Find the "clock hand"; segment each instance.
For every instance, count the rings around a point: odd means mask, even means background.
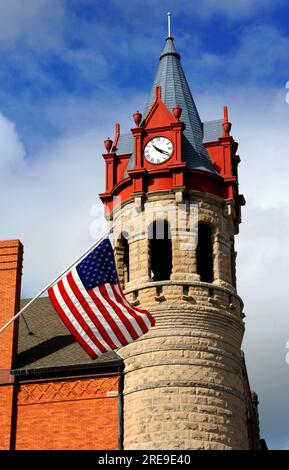
[[[161,153],[169,156],[170,154],[170,153],[164,150],[160,149],[159,150]]]
[[[164,150],[160,149],[153,144],[153,147],[159,152],[163,154],[170,155],[169,152],[168,152]]]

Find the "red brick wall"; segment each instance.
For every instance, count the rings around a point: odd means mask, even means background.
[[[18,325],[18,321],[7,328],[0,338],[0,450],[14,448],[23,449],[118,449],[118,375],[103,377],[55,380],[19,384],[15,383],[10,373],[16,352]],[[0,241],[0,327],[4,325],[19,309],[23,246],[16,240],[11,241]]]
[[[13,394],[13,385],[1,385],[0,388],[0,450],[10,450],[10,443],[11,433],[10,435],[12,418]]]
[[[9,241],[0,241],[0,327],[7,323],[19,309],[21,276],[23,248],[21,243],[17,240],[11,240]],[[13,378],[10,374],[10,370],[13,364],[16,352],[18,327],[18,320],[1,333],[0,342],[0,449],[5,450],[10,448],[10,433],[12,420],[13,386]]]
[[[89,378],[69,380],[39,382],[20,385],[18,392],[17,417],[15,445],[17,450],[38,449],[50,449],[54,450],[61,449],[91,450],[100,449],[118,449],[118,376],[107,377]]]
[[[1,327],[10,320],[19,309],[20,305],[20,297],[21,277],[22,263],[23,247],[20,241],[16,240],[11,240],[9,241],[0,241],[0,325]],[[17,332],[18,322],[16,322],[11,325],[1,334],[0,351],[0,370],[6,370],[11,368],[16,353],[17,337]]]

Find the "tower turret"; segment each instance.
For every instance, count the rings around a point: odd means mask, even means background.
[[[244,204],[244,198],[238,194],[237,166],[240,160],[236,153],[238,146],[230,134],[227,107],[223,119],[207,122],[201,121],[181,65],[179,53],[175,49],[173,38],[169,35],[162,53],[155,80],[143,116],[138,112],[134,114],[135,125],[129,134],[121,135],[118,123],[114,141],[104,156],[106,164],[106,191],[100,196],[106,207],[109,220],[114,227],[116,260],[120,278],[128,300],[134,305],[148,309],[156,320],[156,326],[137,341],[118,351],[124,360],[124,449],[249,449],[246,389],[245,391],[241,346],[244,330],[242,301],[236,291],[234,238],[240,223],[240,206]]]

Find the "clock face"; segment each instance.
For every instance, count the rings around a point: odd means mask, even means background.
[[[151,139],[146,145],[144,151],[144,156],[150,163],[155,164],[161,164],[165,162],[172,156],[173,150],[173,144],[168,138],[161,136]]]

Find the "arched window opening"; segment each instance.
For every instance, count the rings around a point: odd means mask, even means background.
[[[117,265],[119,276],[120,281],[123,289],[126,285],[128,283],[130,279],[129,258],[129,245],[126,234],[122,233],[118,241],[117,248]]]
[[[212,234],[211,230],[209,226],[205,224],[199,224],[198,231],[197,259],[197,272],[200,276],[200,280],[204,282],[209,282],[209,283],[213,282],[213,253],[212,238]]]
[[[171,235],[169,225],[167,221],[162,220],[158,220],[151,224],[149,229],[150,247],[150,258],[151,262],[150,266],[151,270],[151,277],[153,281],[169,280],[171,275],[172,269],[172,250]]]
[[[129,282],[130,278],[129,261],[129,244],[127,239],[123,237],[123,256],[124,274],[124,280],[125,284]]]

